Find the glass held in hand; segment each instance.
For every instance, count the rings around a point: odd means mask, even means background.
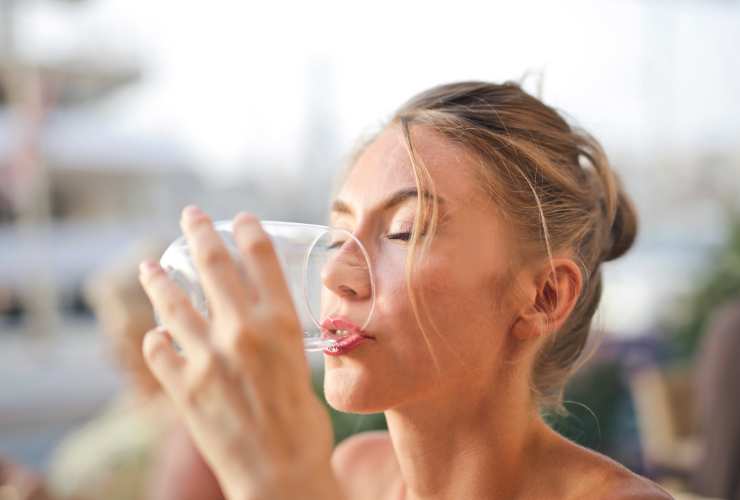
[[[356,316],[349,318],[363,329],[369,324],[375,307],[375,290],[373,276],[367,251],[359,240],[350,231],[319,225],[274,221],[260,221],[262,226],[271,239],[282,268],[304,336],[305,351],[318,351],[332,347],[337,336],[322,333],[322,323],[336,316],[348,317],[361,311],[360,317]],[[188,294],[196,310],[207,317],[209,313],[209,305],[199,280],[198,275],[185,238],[181,236],[166,249],[160,260],[160,264],[174,282]],[[245,271],[233,237],[232,222],[221,221],[213,224],[243,274]],[[352,312],[346,310],[349,303],[346,296],[356,295],[356,290],[362,290],[363,297],[352,297],[356,303]]]

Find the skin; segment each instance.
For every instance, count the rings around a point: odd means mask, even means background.
[[[325,391],[328,401],[339,410],[362,413],[385,411],[390,432],[365,434],[350,438],[332,452],[329,420],[309,387],[309,371],[302,350],[300,331],[273,249],[254,217],[241,213],[235,220],[235,237],[251,282],[243,283],[207,216],[193,206],[184,211],[182,225],[213,308],[212,323],[202,319],[154,261],[141,264],[142,282],[167,330],[149,332],[143,346],[149,365],[177,406],[190,432],[228,498],[263,498],[431,500],[466,498],[522,499],[549,498],[670,499],[662,490],[611,461],[561,438],[542,422],[528,386],[533,360],[542,343],[568,318],[583,284],[577,264],[565,253],[549,261],[532,260],[522,267],[513,265],[521,253],[513,230],[475,183],[475,161],[464,150],[423,127],[413,128],[415,147],[428,168],[441,200],[442,220],[428,255],[419,261],[413,276],[414,289],[427,299],[423,330],[414,317],[405,282],[406,242],[399,235],[410,230],[416,205],[414,197],[381,209],[395,192],[416,187],[400,131],[390,126],[359,156],[338,196],[340,208],[331,223],[350,230],[366,245],[376,277],[376,312],[365,332],[375,338],[340,356],[325,356]],[[371,302],[362,273],[347,272],[353,264],[348,251],[345,261],[341,253],[325,271],[325,282],[343,306],[341,313],[361,323]],[[170,336],[183,346],[185,357],[179,357],[171,347]]]
[[[145,336],[143,349],[150,367],[177,408],[193,439],[229,499],[282,499],[301,498],[342,499],[341,486],[331,470],[332,432],[329,418],[310,386],[310,370],[303,351],[302,333],[274,249],[256,218],[247,214],[239,214],[234,221],[234,237],[250,282],[245,284],[209,217],[192,205],[184,210],[181,226],[198,269],[213,319],[208,321],[194,310],[187,296],[171,281],[156,262],[148,261],[141,264],[141,281],[166,329],[154,330]],[[176,352],[171,341],[173,337],[182,348],[183,357]]]
[[[417,267],[414,284],[428,300],[428,315],[440,333],[428,332],[429,350],[410,308],[404,274],[406,243],[387,239],[413,223],[416,199],[384,211],[377,211],[390,192],[416,185],[399,129],[389,128],[359,157],[337,198],[342,201],[332,219],[334,225],[351,230],[370,246],[378,262],[375,268],[377,291],[376,317],[367,331],[377,339],[341,357],[326,357],[325,393],[331,405],[347,412],[385,411],[390,433],[373,433],[348,439],[336,450],[333,464],[355,498],[449,499],[458,498],[626,498],[635,490],[644,498],[666,498],[660,490],[612,461],[572,444],[551,431],[540,417],[528,387],[533,358],[545,337],[559,328],[571,312],[583,284],[578,266],[567,255],[556,256],[552,264],[537,261],[517,271],[514,284],[506,272],[513,267],[517,248],[513,232],[484,193],[476,187],[474,159],[427,128],[413,129],[414,145],[429,170],[442,202],[442,222],[429,255]],[[368,298],[360,294],[345,294],[348,314],[362,317]],[[557,288],[558,300],[548,308],[544,298]],[[378,481],[377,470],[387,473],[387,482]],[[344,281],[346,286],[363,289],[363,284]]]

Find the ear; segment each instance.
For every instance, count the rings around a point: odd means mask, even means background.
[[[523,288],[526,298],[518,318],[515,322],[512,330],[515,336],[521,340],[531,339],[546,336],[558,331],[563,325],[574,308],[582,290],[583,278],[579,267],[571,258],[555,258],[545,261],[537,272],[524,274]]]

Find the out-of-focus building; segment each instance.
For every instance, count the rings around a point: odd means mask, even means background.
[[[86,55],[72,54],[56,58],[34,57],[14,46],[12,32],[23,2],[0,0],[0,363],[3,383],[0,397],[0,454],[40,466],[49,450],[70,425],[84,421],[116,388],[119,381],[102,350],[94,322],[69,314],[82,308],[82,288],[88,276],[138,239],[147,237],[170,238],[167,228],[177,206],[192,198],[201,188],[185,149],[169,136],[167,129],[155,134],[126,134],[117,127],[115,116],[105,113],[105,103],[121,90],[138,84],[143,70],[133,58],[108,54],[101,46]],[[48,342],[38,343],[28,336],[15,333],[46,335]]]
[[[157,225],[172,214],[170,208],[181,203],[177,196],[189,199],[199,184],[183,149],[164,132],[155,136],[133,136],[121,133],[100,108],[112,94],[139,81],[142,72],[133,59],[96,51],[94,57],[71,54],[65,58],[45,59],[31,56],[16,49],[13,36],[16,2],[5,0],[1,3],[3,18],[3,47],[0,54],[0,287],[2,298],[0,312],[27,310],[32,318],[43,319],[28,327],[37,333],[52,329],[59,305],[77,300],[84,277],[110,254],[130,240],[141,236],[129,229],[137,220],[140,233],[158,233]]]
[[[118,135],[106,120],[96,115],[94,104],[121,87],[135,83],[139,76],[136,68],[124,64],[73,61],[58,63],[54,66],[25,63],[15,68],[16,72],[34,73],[51,97],[53,107],[44,118],[32,145],[25,144],[22,137],[23,117],[9,109],[7,99],[0,103],[0,177],[3,187],[0,220],[14,220],[13,204],[21,203],[23,184],[32,173],[24,172],[23,168],[44,168],[49,181],[50,219],[54,221],[104,219],[139,215],[149,217],[158,210],[169,193],[191,190],[197,183],[183,150],[163,135],[159,137],[126,137]],[[0,95],[7,95],[3,84],[12,78],[10,66],[0,66]],[[28,167],[22,165],[23,155],[38,154],[35,160],[44,165]]]

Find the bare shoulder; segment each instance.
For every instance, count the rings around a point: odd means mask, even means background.
[[[604,455],[573,442],[549,428],[542,442],[541,462],[536,465],[542,473],[533,497],[541,497],[547,492],[557,492],[558,497],[573,500],[669,500],[673,497],[653,482],[631,471],[619,463]]]
[[[605,482],[603,493],[601,496],[604,500],[672,500],[673,496],[656,484],[649,480],[630,471],[618,464],[614,463],[616,470],[611,473]]]
[[[335,449],[332,458],[332,466],[335,473],[350,499],[379,498],[384,497],[389,487],[395,483],[395,479],[400,478],[398,467],[389,435],[386,431],[372,431],[354,435],[341,442]]]
[[[672,496],[658,485],[648,479],[636,474],[617,462],[601,454],[581,448],[580,452],[583,458],[588,461],[588,465],[583,465],[582,471],[587,473],[582,476],[590,479],[581,482],[580,494],[576,498],[583,498],[609,500],[672,500]]]

